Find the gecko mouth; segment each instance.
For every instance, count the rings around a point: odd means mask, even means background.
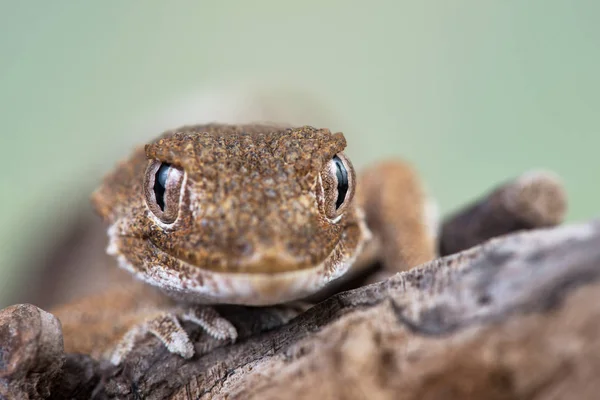
[[[281,257],[274,258],[263,264],[269,258],[263,253],[248,265],[261,265],[261,269],[206,268],[203,264],[191,262],[179,254],[171,254],[152,243],[148,238],[123,235],[118,222],[109,228],[109,240],[108,253],[116,257],[120,267],[128,271],[141,280],[164,291],[172,297],[199,304],[220,304],[268,305],[301,299],[317,292],[330,282],[345,274],[362,250],[363,246],[372,236],[363,219],[358,219],[357,223],[346,227],[356,231],[347,233],[322,260],[314,263],[299,263],[296,258],[288,260],[287,264],[279,264]]]
[[[229,257],[225,254],[216,254],[211,257],[201,256],[194,252],[176,251],[170,251],[158,248],[158,250],[168,255],[197,269],[221,273],[275,274],[303,270],[308,270],[316,268],[326,262],[336,254],[343,245],[342,240],[339,240],[330,251],[318,258],[314,257],[297,257],[276,248],[256,252],[250,256],[239,258]]]

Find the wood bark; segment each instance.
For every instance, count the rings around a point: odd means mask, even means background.
[[[198,355],[189,361],[168,353],[155,338],[149,337],[118,367],[96,361],[84,355],[63,354],[61,331],[52,316],[31,305],[20,305],[1,310],[0,319],[0,398],[16,399],[37,398],[202,399],[559,399],[564,398],[595,399],[600,391],[600,257],[600,220],[504,236],[463,252],[434,261],[375,284],[336,294],[281,326],[272,309],[228,307],[219,310],[235,324],[241,334],[238,343],[224,345],[207,337],[200,329],[188,323],[184,326],[195,342]]]

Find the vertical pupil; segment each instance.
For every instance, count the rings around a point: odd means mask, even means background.
[[[165,198],[166,185],[169,171],[171,167],[170,164],[162,163],[155,175],[154,191],[157,204],[162,211],[164,211],[165,203]]]
[[[341,159],[337,155],[333,157],[336,168],[337,186],[338,196],[336,200],[336,210],[343,204],[348,190],[348,173]]]

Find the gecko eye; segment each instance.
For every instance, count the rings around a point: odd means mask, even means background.
[[[164,198],[167,182],[169,172],[171,168],[171,164],[162,163],[159,168],[155,175],[155,180],[153,189],[154,191],[156,202],[160,209],[164,212],[165,199]]]
[[[338,153],[332,158],[326,166],[321,175],[323,184],[324,195],[325,212],[328,218],[334,219],[341,215],[346,209],[352,198],[354,193],[354,179],[355,177],[353,168],[347,157],[342,153]]]
[[[179,168],[173,165],[153,160],[150,164],[146,173],[144,188],[146,202],[151,212],[163,222],[168,223],[174,222],[178,214],[181,195],[181,187],[183,179],[183,171]]]
[[[336,155],[332,160],[335,165],[336,169],[337,189],[338,194],[336,200],[336,210],[339,209],[344,202],[348,189],[349,182],[348,179],[348,172],[345,166],[340,158]]]

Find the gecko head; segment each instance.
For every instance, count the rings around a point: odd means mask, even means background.
[[[185,127],[167,132],[117,167],[92,197],[96,208],[111,224],[109,252],[119,259],[120,265],[147,282],[187,301],[250,304],[270,304],[302,298],[315,292],[344,273],[356,256],[369,233],[354,200],[356,178],[351,162],[344,153],[346,142],[343,134],[310,127],[286,128],[267,125],[213,125]]]

